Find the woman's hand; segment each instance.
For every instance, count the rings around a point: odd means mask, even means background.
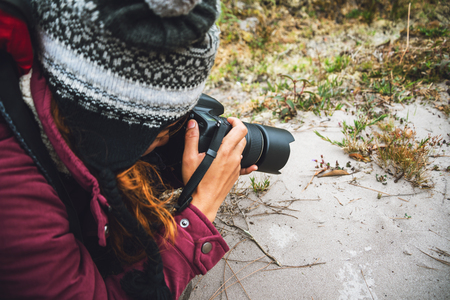
[[[242,154],[246,144],[245,136],[247,133],[247,128],[239,119],[230,117],[227,120],[233,127],[229,133],[225,136],[214,160],[195,191],[192,195],[193,199],[191,203],[197,207],[212,223],[220,206],[240,175],[248,174],[257,170],[257,166],[253,165],[242,170],[240,166]],[[199,133],[198,126],[196,120],[189,120],[185,137],[185,147],[183,155],[182,174],[184,184],[186,184],[205,156],[205,153],[198,153]]]

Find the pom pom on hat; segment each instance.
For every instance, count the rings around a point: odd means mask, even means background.
[[[186,15],[202,0],[144,0],[154,12],[156,14],[162,17],[173,17],[177,16]]]
[[[98,17],[104,27],[116,37],[130,46],[147,49],[151,48],[161,52],[169,50],[171,51],[190,46],[194,43],[202,40],[214,24],[220,14],[220,2],[217,0],[190,0],[196,1],[194,5],[188,7],[188,5],[172,6],[175,3],[191,2],[187,0],[180,0],[162,1],[158,0],[138,1],[106,0],[97,0],[95,11],[90,11],[91,17],[94,19]],[[149,2],[154,2],[151,6]],[[180,15],[174,16],[179,13]]]

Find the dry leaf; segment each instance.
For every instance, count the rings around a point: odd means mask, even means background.
[[[352,153],[348,155],[350,156],[350,157],[358,161],[366,162],[370,162],[371,161],[370,157],[361,155],[362,154],[356,153]]]
[[[386,144],[375,144],[375,146],[374,144],[370,150],[372,151],[375,151],[381,148],[385,148],[387,147]]]
[[[392,98],[392,96],[382,96],[380,97],[384,100],[383,101],[387,102],[391,102]]]
[[[320,169],[316,171],[314,175],[315,176],[316,176],[326,170],[327,169]]]
[[[330,171],[325,173],[317,177],[337,176],[351,175],[346,171],[344,170],[332,170]]]

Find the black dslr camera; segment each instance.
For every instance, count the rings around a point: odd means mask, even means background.
[[[285,166],[290,154],[290,148],[289,144],[295,140],[292,134],[285,130],[273,127],[255,124],[244,123],[248,130],[246,137],[247,143],[242,155],[241,167],[245,168],[255,164],[258,166],[258,171],[267,173],[280,174],[279,170]],[[197,104],[189,115],[189,119],[195,119],[199,126],[200,137],[199,138],[199,152],[206,152],[209,148],[214,134],[217,128],[216,123],[221,122],[228,127],[226,133],[230,131],[232,127],[225,118],[219,117],[224,111],[223,105],[212,97],[202,94]],[[172,165],[180,164],[184,147],[179,145],[184,145],[184,139],[185,127],[171,137],[168,144],[158,150],[159,154],[167,165]]]

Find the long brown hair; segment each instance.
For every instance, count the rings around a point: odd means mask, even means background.
[[[172,196],[163,201],[158,198],[159,194],[163,191],[172,188],[164,184],[163,180],[157,169],[149,163],[139,159],[135,164],[128,169],[116,175],[117,184],[123,200],[128,209],[135,217],[148,234],[153,238],[155,234],[155,230],[152,224],[160,224],[164,229],[164,239],[170,242],[174,242],[177,231],[177,227],[174,219],[170,211],[170,203],[172,200]],[[142,250],[130,252],[125,250],[124,246],[132,240],[131,234],[115,219],[113,215],[110,215],[110,237],[113,248],[116,254],[121,260],[131,264],[145,257],[145,252]],[[64,123],[64,118],[60,113],[56,103],[52,98],[51,108],[53,117],[56,125],[63,138],[74,153],[76,153],[76,148],[71,137],[71,133],[70,128]]]

